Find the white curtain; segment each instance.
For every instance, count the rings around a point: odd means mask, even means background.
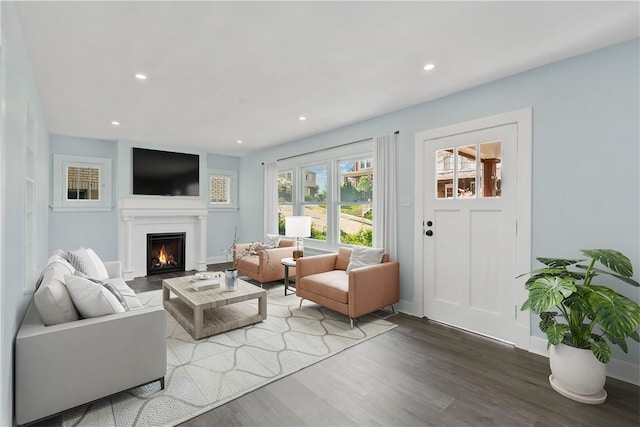
[[[396,202],[396,134],[391,134],[373,138],[374,146],[374,163],[375,173],[373,184],[374,201],[373,206],[373,247],[384,248],[392,260],[397,260]]]
[[[271,234],[278,234],[278,186],[277,182],[278,174],[278,167],[277,162],[264,163],[264,232]]]

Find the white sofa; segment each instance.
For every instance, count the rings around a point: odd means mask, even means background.
[[[166,312],[162,306],[142,307],[132,291],[121,278],[120,262],[106,262],[104,266],[109,277],[106,281],[117,287],[128,302],[129,310],[90,318],[82,318],[67,291],[64,280],[71,281],[75,269],[68,263],[60,259],[63,252],[58,251],[50,259],[41,276],[41,282],[16,337],[15,352],[15,418],[17,424],[25,424],[51,416],[63,411],[130,388],[155,381],[160,381],[160,388],[164,388],[164,378],[166,371]]]

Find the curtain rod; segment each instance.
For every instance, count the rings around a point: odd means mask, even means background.
[[[298,157],[306,155],[324,151],[329,150],[335,148],[341,147],[358,143],[373,139],[373,137],[369,137],[371,138],[367,138],[342,144],[327,148],[321,149],[316,150],[300,154],[277,159],[277,161],[280,161]],[[398,135],[400,133],[398,129],[393,134]]]

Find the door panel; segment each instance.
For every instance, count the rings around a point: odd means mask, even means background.
[[[434,222],[430,228],[432,235],[424,235],[424,295],[425,313],[429,318],[511,342],[515,341],[515,319],[513,305],[513,286],[515,282],[516,212],[516,171],[517,125],[505,125],[498,127],[424,141],[424,162],[426,166],[424,204],[425,219]]]

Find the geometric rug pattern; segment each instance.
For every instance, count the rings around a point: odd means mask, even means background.
[[[299,297],[292,295],[284,296],[282,286],[268,289],[267,319],[259,323],[196,341],[167,313],[167,370],[164,390],[160,390],[158,382],[145,385],[63,412],[63,426],[173,426],[219,406],[267,384],[327,358],[395,327],[391,322],[369,315],[361,317],[350,330],[349,318],[306,300],[299,309]],[[143,305],[162,305],[162,290],[137,294]],[[257,313],[257,301],[253,300],[245,304],[254,305]]]

